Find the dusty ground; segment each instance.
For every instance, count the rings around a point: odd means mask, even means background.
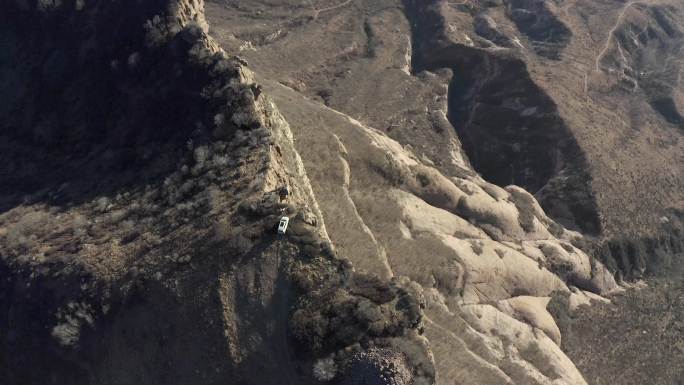
[[[611,298],[613,304],[600,304],[579,310],[567,323],[561,323],[564,340],[563,349],[575,363],[591,385],[639,385],[643,384],[664,385],[684,385],[684,296],[684,276],[681,269],[676,274],[666,277],[648,279],[646,287],[630,290],[623,294]]]

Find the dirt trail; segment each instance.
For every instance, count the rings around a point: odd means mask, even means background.
[[[595,72],[600,72],[600,62],[610,47],[610,43],[613,38],[615,32],[624,18],[627,11],[634,5],[641,2],[638,0],[632,0],[624,6],[619,15],[615,23],[611,29],[610,29],[603,48],[598,55],[595,60]],[[642,3],[646,4],[649,2],[644,2]]]
[[[345,6],[351,3],[353,1],[351,0],[347,0],[337,5],[328,7],[321,9],[314,9],[314,13],[313,18],[316,21],[320,13],[334,10]]]

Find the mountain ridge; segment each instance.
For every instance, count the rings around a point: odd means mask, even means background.
[[[630,280],[671,268],[684,245],[676,189],[680,170],[672,170],[670,184],[646,181],[665,190],[648,205],[657,211],[626,215],[641,196],[606,188],[604,183],[631,180],[620,174],[605,182],[606,165],[587,143],[593,133],[577,127],[585,108],[558,96],[578,90],[549,84],[584,36],[568,19],[583,2],[535,1],[478,2],[316,1],[301,7],[287,1],[171,0],[128,4],[102,1],[13,2],[3,16],[4,46],[31,48],[0,57],[0,94],[12,97],[0,113],[3,142],[0,199],[0,313],[0,382],[27,384],[187,383],[434,384],[587,384],[589,379],[566,354],[564,338],[584,338],[565,322],[588,305],[601,311],[612,298],[635,286]],[[635,7],[624,6],[600,51],[598,64],[611,62],[611,39],[632,33],[620,26],[637,12],[659,20],[651,38],[676,37],[676,8]],[[681,144],[676,125],[643,128],[672,141],[652,170],[675,158]],[[478,138],[482,126],[502,139],[493,144]],[[278,235],[275,227],[282,215],[291,218],[286,235]],[[597,96],[610,77],[583,87]],[[649,90],[666,93],[677,107],[677,88]],[[610,96],[619,101],[624,90],[614,84]],[[509,179],[536,190],[536,195],[509,183]],[[616,158],[649,152],[631,148]],[[31,18],[45,28],[40,30],[20,21]],[[536,154],[533,147],[539,139],[548,144]],[[615,11],[614,1],[593,4]],[[572,358],[584,362],[572,343]],[[625,213],[610,211],[617,205],[626,205]],[[502,164],[530,171],[510,172]],[[644,62],[637,49],[629,57]],[[42,81],[55,93],[43,94]]]

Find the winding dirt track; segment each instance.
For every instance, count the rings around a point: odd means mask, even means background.
[[[610,43],[613,38],[615,32],[624,18],[627,11],[634,5],[641,2],[638,0],[633,0],[625,4],[616,21],[616,22],[610,30],[607,37],[603,49],[599,53],[595,61],[595,71],[600,73],[600,62],[603,57],[606,53],[610,46]],[[644,2],[645,5],[649,2]]]
[[[314,9],[314,13],[313,17],[315,21],[318,17],[320,13],[334,10],[345,6],[351,3],[353,1],[351,0],[347,0],[337,5],[321,9]]]

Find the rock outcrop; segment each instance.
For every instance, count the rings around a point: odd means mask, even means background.
[[[420,385],[434,382],[433,362],[425,338],[420,335],[423,301],[406,279],[388,280],[356,273],[347,257],[338,256],[330,242],[287,123],[239,59],[228,57],[205,32],[202,3],[188,1],[151,3],[95,1],[86,3],[15,3],[3,13],[2,34],[14,55],[0,65],[2,79],[20,79],[21,89],[4,88],[2,93],[11,95],[2,116],[3,157],[0,232],[0,347],[0,382],[15,384],[119,384],[274,383],[316,383],[315,363],[325,358],[338,368],[375,362],[365,352],[384,350],[403,362],[402,379]],[[274,227],[283,214],[292,217],[287,237],[277,237]],[[32,18],[41,28],[21,22]],[[366,378],[380,377],[385,372],[372,372]]]

